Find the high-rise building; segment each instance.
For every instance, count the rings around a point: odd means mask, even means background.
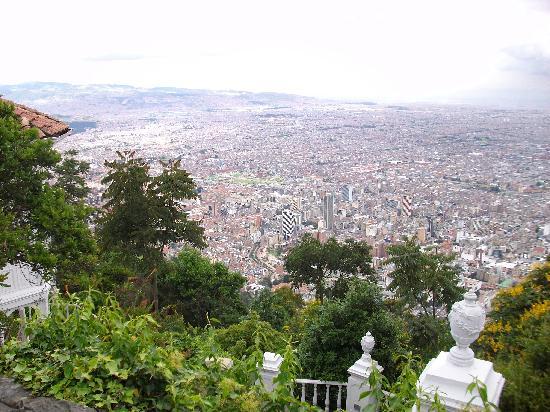
[[[429,216],[427,218],[427,231],[429,235],[433,238],[437,237],[436,236],[435,229],[435,223],[433,217]]]
[[[218,206],[216,202],[212,202],[209,206],[208,204],[208,211],[211,216],[217,216],[218,214]]]
[[[348,202],[353,202],[353,188],[351,185],[347,185],[342,188],[342,195],[343,201]]]
[[[323,217],[326,229],[331,231],[334,227],[334,195],[331,193],[326,193],[323,199]]]
[[[302,198],[300,197],[296,197],[291,200],[291,205],[292,209],[294,212],[301,211],[302,209]]]
[[[302,224],[302,219],[303,215],[302,208],[302,199],[301,197],[297,197],[292,199],[291,198],[290,207],[294,217],[294,223],[296,228],[300,229]]]
[[[422,226],[417,229],[417,238],[419,242],[423,244],[424,243],[426,242],[426,228]]]
[[[406,216],[411,217],[412,215],[412,200],[410,196],[406,195],[404,195],[401,202],[402,204],[402,209],[404,213]]]
[[[293,212],[289,209],[283,209],[282,214],[282,229],[283,235],[285,239],[289,239],[292,235],[294,231],[295,225],[295,217]]]

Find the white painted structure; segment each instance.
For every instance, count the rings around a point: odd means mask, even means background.
[[[310,402],[313,406],[318,406],[319,388],[325,387],[325,397],[324,401],[325,407],[325,411],[329,412],[329,406],[331,390],[333,387],[336,394],[336,406],[339,411],[341,409],[343,397],[343,388],[347,387],[346,383],[334,381],[327,381],[308,379],[295,379],[296,384],[301,386],[301,394],[300,398],[301,402],[309,402],[306,398],[306,389],[307,385],[313,385],[313,397]]]
[[[454,304],[448,317],[451,325],[451,332],[456,344],[449,352],[441,352],[436,359],[432,359],[421,374],[418,383],[419,390],[429,394],[432,399],[436,390],[447,411],[462,411],[471,400],[471,407],[479,408],[483,406],[476,387],[472,393],[468,393],[467,388],[476,377],[487,388],[488,401],[498,406],[500,397],[505,381],[502,375],[494,371],[492,362],[476,359],[473,352],[469,347],[478,337],[484,326],[485,320],[485,312],[481,306],[477,304],[477,297],[474,292],[469,292],[464,295],[464,300]],[[430,410],[430,400],[424,400],[419,410],[424,411]]]
[[[269,352],[265,352],[263,358],[263,364],[260,370],[260,374],[262,382],[267,391],[273,391],[275,385],[273,381],[279,373],[281,365],[283,361],[283,357],[281,355]]]
[[[361,346],[364,354],[348,370],[349,375],[347,388],[346,409],[348,411],[360,411],[373,401],[367,397],[360,399],[360,395],[368,390],[369,390],[368,379],[373,369],[376,368],[381,372],[383,371],[383,367],[373,360],[370,354],[376,342],[369,331],[361,340]]]
[[[26,315],[25,308],[33,308],[38,309],[43,316],[49,315],[49,306],[48,299],[51,286],[49,283],[43,281],[42,278],[31,270],[30,266],[23,264],[9,264],[0,270],[0,274],[7,274],[7,278],[3,283],[9,286],[5,287],[0,286],[0,311],[8,315],[17,310],[24,321]],[[0,344],[3,344],[3,331],[0,331]]]

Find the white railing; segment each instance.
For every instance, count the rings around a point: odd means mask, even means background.
[[[301,395],[300,400],[303,402],[308,402],[314,406],[318,406],[318,387],[325,387],[324,411],[329,412],[330,408],[330,391],[331,387],[338,387],[336,402],[336,406],[337,410],[342,410],[342,397],[343,393],[342,388],[347,387],[347,383],[332,381],[327,381],[308,379],[296,379],[296,384],[301,386]],[[313,385],[313,397],[311,401],[306,400],[306,385]],[[345,407],[345,400],[344,405]]]

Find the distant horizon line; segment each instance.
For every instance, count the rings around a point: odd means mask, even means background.
[[[23,82],[7,84],[0,84],[0,87],[13,87],[31,85],[56,85],[76,87],[88,86],[93,87],[119,87],[140,90],[174,90],[219,93],[225,92],[234,93],[260,95],[264,94],[297,97],[329,102],[345,104],[382,105],[415,105],[438,106],[459,106],[501,109],[530,110],[537,110],[548,111],[550,107],[527,105],[514,105],[502,103],[489,103],[475,102],[476,98],[462,99],[454,98],[456,99],[413,100],[397,100],[380,98],[376,99],[370,98],[333,97],[317,95],[317,96],[289,92],[275,91],[256,91],[233,89],[190,88],[181,86],[140,86],[128,84],[116,83],[76,83],[56,81],[27,81]]]

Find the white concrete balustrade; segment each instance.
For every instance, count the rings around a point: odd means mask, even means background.
[[[323,387],[325,388],[324,409],[327,412],[329,411],[331,388],[334,388],[336,395],[336,408],[341,410],[343,395],[343,388],[347,387],[346,383],[331,381],[314,380],[310,379],[296,379],[296,384],[301,386],[301,393],[300,400],[303,402],[307,402],[315,406],[319,406],[318,399],[318,389]],[[306,396],[306,391],[307,385],[313,385],[313,396],[311,402]]]

